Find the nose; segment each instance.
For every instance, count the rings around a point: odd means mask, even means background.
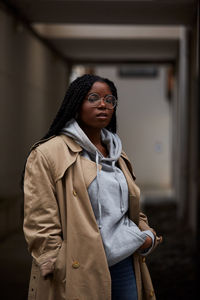
[[[106,106],[103,96],[101,99],[100,97],[100,102],[99,107],[106,108]]]

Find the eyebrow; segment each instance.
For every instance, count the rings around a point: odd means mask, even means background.
[[[99,93],[95,92],[91,92],[86,95],[88,96],[92,94],[96,94],[100,96]],[[111,94],[107,94],[103,97],[110,95],[114,95],[112,93]]]

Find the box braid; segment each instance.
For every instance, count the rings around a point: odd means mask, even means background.
[[[108,79],[99,76],[88,74],[86,74],[80,77],[79,77],[72,82],[69,87],[66,93],[63,101],[46,135],[41,139],[46,139],[54,135],[58,135],[66,123],[66,122],[75,117],[82,103],[92,86],[96,82],[102,82],[106,83],[109,87],[113,95],[117,98],[117,91],[115,86],[113,82]],[[107,127],[107,129],[114,133],[116,132],[116,106],[111,120]],[[26,161],[25,163],[20,182],[20,186],[23,191],[24,176],[25,172]],[[27,157],[26,162],[30,153],[30,151]]]
[[[55,118],[50,127],[48,133],[42,138],[48,138],[53,135],[58,135],[66,123],[66,122],[75,117],[84,99],[94,83],[98,81],[106,83],[109,87],[113,95],[117,98],[117,91],[115,86],[113,82],[108,79],[103,78],[98,76],[89,74],[86,74],[80,77],[79,77],[72,82],[69,87],[66,93],[63,101],[59,109]],[[116,112],[114,111],[111,121],[107,127],[107,129],[113,132],[116,132]]]

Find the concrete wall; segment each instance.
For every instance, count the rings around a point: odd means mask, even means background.
[[[199,82],[198,78],[199,74],[199,32],[200,16],[198,15],[197,21],[193,28],[191,33],[190,54],[190,76],[189,80],[190,88],[190,120],[189,143],[189,196],[187,199],[186,207],[188,211],[189,223],[190,226],[197,235],[198,233],[198,219],[200,218],[199,213],[198,195],[199,183],[199,153],[198,149],[199,139],[199,128],[198,124],[199,120],[199,91],[198,93],[199,85],[198,87]]]
[[[119,96],[118,117],[118,132],[122,140],[124,149],[128,154],[133,164],[137,178],[137,182],[143,191],[156,190],[167,190],[171,189],[171,133],[172,129],[171,122],[171,110],[170,105],[166,98],[166,67],[159,67],[159,74],[157,78],[142,79],[136,78],[124,79],[119,77],[117,71],[117,67],[96,67],[96,73],[104,77],[107,77],[114,81],[117,87]]]
[[[6,218],[8,227],[9,214],[3,214],[11,206],[13,210],[16,205],[16,197],[20,196],[19,182],[24,162],[30,146],[38,139],[45,134],[51,122],[64,95],[65,90],[67,86],[67,69],[65,63],[60,59],[40,41],[11,16],[0,10],[0,111],[0,138],[1,142],[0,153],[1,164],[0,173],[0,211]],[[12,215],[11,223],[15,221]],[[0,215],[0,217],[1,223],[4,223]]]

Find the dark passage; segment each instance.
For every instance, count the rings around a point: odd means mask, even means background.
[[[158,205],[150,205],[145,207],[145,212],[149,218],[151,227],[156,228],[158,233],[163,236],[163,243],[146,259],[151,273],[152,279],[157,297],[158,300],[181,300],[196,299],[195,294],[195,253],[194,236],[190,230],[182,224],[178,223],[176,215],[176,204],[165,202],[164,204]]]
[[[29,255],[22,231],[21,232],[17,232],[0,242],[0,276],[1,288],[0,299],[5,300],[27,300],[28,289],[28,285],[30,273],[31,263],[31,259]]]

